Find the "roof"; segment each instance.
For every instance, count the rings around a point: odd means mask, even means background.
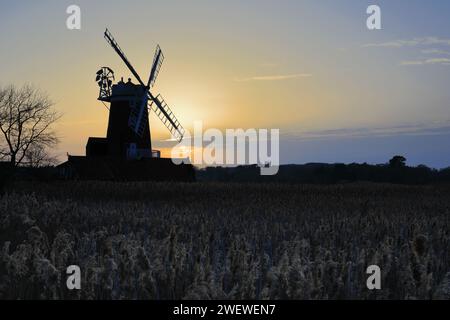
[[[103,137],[89,137],[88,139],[88,143],[91,142],[105,142],[105,143],[107,142],[107,138]]]

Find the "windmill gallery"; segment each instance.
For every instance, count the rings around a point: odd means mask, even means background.
[[[129,78],[126,83],[123,79],[115,83],[114,73],[110,67],[103,67],[96,73],[96,80],[100,89],[98,100],[105,104],[109,103],[109,112],[108,125],[106,137],[90,137],[86,143],[86,156],[77,156],[69,155],[67,161],[58,167],[64,177],[68,179],[132,180],[173,180],[190,181],[194,180],[194,170],[192,165],[187,163],[174,164],[173,159],[160,157],[160,152],[152,149],[149,119],[149,112],[153,111],[170,132],[173,138],[178,141],[182,140],[185,131],[176,117],[161,95],[155,95],[149,90],[153,86],[159,73],[164,57],[161,48],[157,46],[148,81],[145,84],[108,29],[104,33],[104,38],[120,57],[138,82],[134,84]]]

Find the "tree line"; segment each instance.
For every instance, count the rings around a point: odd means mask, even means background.
[[[406,158],[402,156],[394,156],[388,163],[375,165],[365,163],[361,164],[355,163],[349,164],[337,163],[333,164],[319,163],[311,163],[299,165],[281,165],[277,175],[271,176],[261,176],[259,167],[255,165],[251,166],[227,167],[210,167],[197,170],[197,180],[204,181],[243,182],[272,182],[295,183],[322,184],[329,184],[366,181],[382,183],[415,184],[446,183],[450,182],[450,167],[445,169],[435,169],[422,165],[413,167],[406,165]]]

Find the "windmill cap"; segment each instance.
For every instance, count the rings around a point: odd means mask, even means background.
[[[118,98],[120,99],[126,97],[131,97],[135,98],[137,94],[139,96],[143,95],[143,91],[146,88],[139,84],[135,84],[130,81],[126,83],[122,81],[112,86],[112,92],[111,99],[114,100]]]

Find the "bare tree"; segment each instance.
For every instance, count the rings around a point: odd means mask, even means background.
[[[59,160],[48,152],[47,148],[36,145],[31,145],[25,154],[22,164],[31,167],[41,167],[53,165],[57,163]]]
[[[58,139],[51,127],[61,116],[52,108],[53,104],[47,94],[30,85],[26,85],[19,88],[11,85],[4,88],[0,88],[0,127],[2,139],[0,141],[0,157],[9,159],[12,165],[17,166],[23,164],[31,159],[30,165],[35,165],[48,158],[48,148],[54,147],[58,143]],[[40,159],[36,163],[36,158]]]

